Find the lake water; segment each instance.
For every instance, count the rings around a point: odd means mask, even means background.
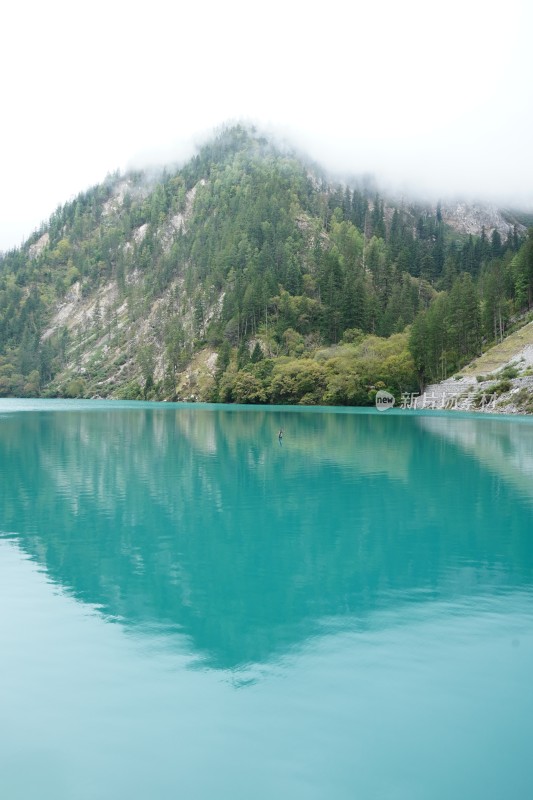
[[[417,412],[195,406],[98,402],[0,401],[0,797],[10,800],[166,800],[170,798],[253,800],[530,800],[533,779],[533,420]]]

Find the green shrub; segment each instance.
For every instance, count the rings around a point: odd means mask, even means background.
[[[517,377],[519,373],[518,369],[514,364],[510,364],[503,369],[499,374],[500,379],[505,379],[509,380]]]
[[[512,387],[511,381],[507,379],[501,381],[488,387],[487,392],[493,394],[500,395],[510,391]]]
[[[74,378],[68,382],[64,390],[64,397],[73,399],[76,398],[81,398],[85,397],[86,391],[86,385],[85,381],[81,378]]]
[[[533,414],[533,391],[525,387],[522,387],[515,396],[514,399],[516,405],[522,413]]]
[[[117,394],[117,399],[126,400],[136,400],[143,399],[143,393],[142,389],[140,385],[137,381],[131,381],[131,382],[122,387],[120,391]]]

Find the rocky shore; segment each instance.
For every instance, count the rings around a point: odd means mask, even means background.
[[[533,414],[533,345],[528,344],[503,363],[498,368],[487,373],[482,373],[483,359],[475,362],[462,372],[437,384],[428,385],[423,393],[413,399],[413,408],[434,408],[465,411],[475,411],[508,414]],[[475,375],[478,367],[480,371]]]

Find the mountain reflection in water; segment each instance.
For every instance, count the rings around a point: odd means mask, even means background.
[[[207,666],[227,669],[269,661],[299,647],[318,632],[345,625],[361,630],[383,624],[383,612],[438,601],[473,604],[485,593],[530,590],[533,583],[533,549],[531,537],[533,425],[527,422],[409,414],[157,405],[105,404],[63,404],[60,411],[0,412],[0,524],[58,585],[85,603],[97,606],[104,616],[138,632],[164,632],[169,645],[185,636]],[[285,430],[281,447],[277,435],[281,426]]]

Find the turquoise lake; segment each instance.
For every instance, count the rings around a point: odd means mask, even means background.
[[[273,408],[103,402],[0,400],[0,797],[9,800],[212,800],[530,800],[533,780],[533,419],[433,412]]]

